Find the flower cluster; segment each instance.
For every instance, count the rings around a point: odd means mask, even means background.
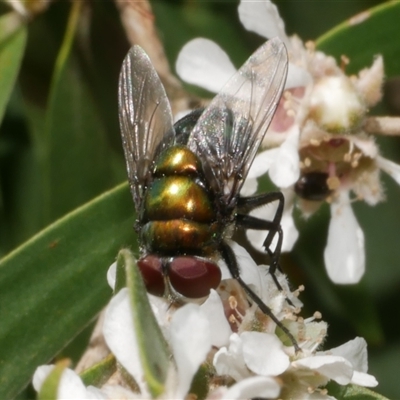
[[[374,387],[377,383],[375,378],[367,373],[367,359],[366,344],[363,339],[357,338],[343,345],[328,351],[317,351],[327,334],[327,323],[316,320],[320,318],[317,312],[314,317],[303,319],[298,316],[301,304],[297,297],[300,291],[290,293],[285,276],[278,274],[278,279],[284,290],[279,292],[267,271],[266,267],[256,265],[245,250],[233,242],[233,248],[242,265],[243,278],[270,308],[279,321],[287,327],[295,338],[301,350],[296,352],[293,345],[271,319],[260,312],[256,305],[250,305],[234,280],[224,279],[216,292],[212,291],[207,299],[201,304],[187,304],[177,308],[165,299],[148,295],[153,312],[171,353],[171,357],[164,392],[159,398],[170,399],[180,399],[195,398],[196,394],[190,391],[193,378],[201,366],[206,370],[208,399],[278,398],[332,399],[324,386],[331,380],[340,385],[354,384]],[[58,389],[58,398],[101,398],[105,399],[124,398],[147,399],[152,397],[145,376],[144,366],[140,362],[138,335],[132,315],[132,307],[127,288],[123,288],[114,296],[107,308],[103,326],[103,334],[107,344],[119,363],[134,380],[134,384],[124,381],[115,384],[107,383],[100,388],[86,387],[79,376],[70,369],[64,370]],[[54,366],[43,366],[38,368],[33,379],[34,387],[38,392]],[[224,278],[229,274],[225,266],[221,265]],[[287,297],[294,305],[288,306]],[[111,275],[116,274],[114,264]],[[111,285],[116,281],[112,278]]]
[[[316,50],[313,43],[304,43],[296,36],[288,37],[276,6],[267,0],[257,2],[241,0],[238,11],[240,20],[245,28],[267,38],[278,36],[286,45],[289,56],[289,71],[284,93],[263,144],[263,151],[256,157],[242,192],[243,196],[253,194],[257,186],[256,179],[268,172],[272,182],[284,192],[286,205],[282,223],[284,234],[283,251],[290,251],[298,237],[292,217],[295,202],[305,217],[309,216],[324,202],[329,202],[331,210],[331,219],[324,256],[327,272],[332,281],[339,283],[357,283],[364,274],[365,262],[364,235],[351,208],[353,200],[363,200],[370,205],[375,205],[384,198],[379,171],[384,170],[400,184],[400,166],[382,157],[373,137],[367,134],[364,129],[368,110],[382,98],[381,89],[384,76],[383,59],[378,55],[370,68],[365,68],[356,76],[347,76],[344,69],[349,60],[342,56],[342,64],[338,65],[334,58]],[[226,53],[215,43],[207,39],[199,38],[185,44],[178,57],[176,67],[179,75],[183,80],[217,93],[223,85],[236,70]],[[249,239],[256,248],[262,249],[262,235],[249,231]],[[255,217],[266,218],[271,210],[261,209],[254,212]]]

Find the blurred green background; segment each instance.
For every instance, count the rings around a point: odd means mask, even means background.
[[[26,24],[26,28],[7,36],[6,24],[0,23],[0,197],[0,256],[6,256],[0,265],[0,321],[10,321],[0,329],[0,390],[2,397],[12,397],[27,383],[36,363],[46,363],[85,327],[111,296],[102,277],[120,247],[135,246],[132,227],[133,205],[125,186],[74,214],[10,255],[6,255],[54,221],[120,183],[127,181],[119,133],[117,101],[117,83],[120,66],[129,46],[117,9],[112,1],[85,1],[78,16],[74,41],[73,18],[69,1],[56,1]],[[304,284],[306,289],[301,298],[305,302],[304,317],[319,310],[330,326],[326,349],[336,346],[359,335],[365,337],[369,345],[369,371],[381,382],[376,391],[390,398],[399,397],[396,366],[400,359],[400,247],[398,243],[400,228],[400,188],[389,178],[383,177],[387,201],[373,208],[359,202],[353,206],[366,237],[367,271],[360,284],[355,286],[336,286],[328,280],[322,263],[329,218],[328,206],[323,207],[308,221],[296,218],[301,236],[292,253],[284,256],[284,268],[294,285]],[[344,26],[320,42],[321,49],[336,56],[347,54],[351,60],[349,70],[353,72],[370,65],[375,54],[384,53],[389,89],[393,78],[400,75],[400,51],[399,8],[396,4],[377,1],[294,1],[276,1],[288,34],[297,34],[304,40],[315,40],[351,16],[377,5],[383,6],[368,26]],[[158,31],[172,69],[180,48],[190,39],[201,36],[213,39],[227,51],[236,65],[240,66],[263,39],[241,27],[237,12],[238,1],[185,1],[157,0],[151,2]],[[23,343],[38,341],[42,334],[36,322],[52,313],[46,306],[51,298],[40,297],[56,280],[67,297],[69,285],[78,285],[75,303],[82,300],[80,319],[70,321],[65,334],[49,351],[38,352],[58,336],[47,335],[44,343],[25,351]],[[400,138],[378,138],[384,157],[400,163]],[[63,350],[62,355],[77,360],[88,339],[87,329]],[[24,335],[15,352],[8,351],[9,329],[23,329]],[[400,114],[389,98],[373,112],[385,115]],[[67,306],[50,323],[59,325],[75,310]],[[87,264],[94,267],[83,278],[73,280],[74,271],[87,271]],[[11,10],[6,4],[0,3],[3,18]],[[63,235],[77,239],[61,246]],[[28,390],[21,393],[19,398],[28,398],[33,394]],[[26,367],[17,379],[15,375],[22,363]],[[97,291],[96,295],[87,300],[88,292]],[[72,262],[67,272],[65,267],[67,258]],[[30,298],[32,307],[24,307]],[[49,249],[54,249],[52,256],[48,256]]]

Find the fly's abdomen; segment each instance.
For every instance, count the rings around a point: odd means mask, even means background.
[[[201,164],[197,156],[184,146],[176,146],[168,149],[162,154],[156,163],[152,181],[148,187],[145,195],[141,217],[142,227],[141,235],[142,243],[148,251],[158,253],[202,253],[207,248],[216,246],[219,229],[216,222],[216,215],[211,194],[202,180]]]
[[[200,223],[193,221],[178,219],[164,221],[151,221],[144,225],[142,229],[142,241],[145,247],[151,252],[172,253],[172,252],[183,253],[202,253],[205,248],[213,245],[218,230],[215,223],[210,224]]]
[[[187,219],[199,222],[210,222],[214,217],[214,213],[209,195],[205,189],[197,184],[192,177],[182,176],[167,176],[160,178],[156,178],[148,189],[145,200],[145,211],[143,217],[144,220],[156,221],[154,220]]]

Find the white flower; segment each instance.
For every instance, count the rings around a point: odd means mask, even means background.
[[[332,399],[324,386],[331,380],[343,385],[351,383],[369,387],[377,385],[375,378],[367,373],[367,354],[365,341],[359,337],[330,351],[317,351],[326,336],[328,324],[313,317],[304,320],[297,316],[302,304],[297,298],[298,291],[291,293],[285,277],[277,271],[277,278],[283,289],[279,292],[265,266],[257,266],[244,248],[232,242],[231,245],[239,262],[243,279],[270,309],[277,320],[291,332],[301,350],[297,352],[287,336],[277,329],[277,323],[269,316],[262,313],[255,304],[250,304],[240,285],[229,276],[226,266],[221,264],[223,280],[217,291],[212,290],[208,298],[200,305],[191,303],[178,307],[166,299],[148,295],[152,310],[170,351],[169,366],[163,393],[157,399],[186,399],[197,394],[189,392],[193,378],[200,366],[206,368],[209,385],[207,399],[279,398]],[[122,288],[111,300],[106,310],[103,328],[105,341],[119,363],[134,380],[140,390],[135,390],[121,382],[117,384],[109,382],[99,388],[84,385],[80,377],[70,369],[64,369],[58,388],[57,399],[113,399],[117,398],[136,399],[150,399],[151,395],[141,360],[138,344],[138,329],[132,316],[131,302],[127,288]],[[33,379],[34,388],[39,391],[54,366],[42,366],[37,369]],[[113,264],[107,276],[111,284],[115,285],[115,266]],[[296,306],[288,305],[287,298]]]
[[[76,400],[97,399],[115,399],[119,398],[124,399],[141,399],[138,395],[118,385],[109,386],[107,385],[103,388],[101,390],[92,386],[86,387],[77,373],[67,367],[62,374],[58,388],[57,395],[57,399],[72,399]],[[46,379],[53,370],[55,366],[53,365],[45,365],[37,368],[32,381],[34,389],[38,392],[41,390],[42,386]]]
[[[365,270],[365,253],[363,233],[351,209],[350,202],[354,200],[363,200],[373,206],[384,199],[380,178],[380,170],[386,171],[400,185],[400,166],[382,157],[374,140],[363,131],[363,123],[369,109],[382,98],[381,88],[384,76],[383,59],[378,55],[370,68],[365,68],[356,76],[347,77],[342,66],[338,66],[334,58],[315,50],[313,43],[304,44],[297,36],[288,37],[282,20],[275,5],[267,0],[258,2],[241,0],[238,8],[240,20],[245,28],[267,38],[278,36],[287,46],[289,57],[289,70],[285,90],[261,147],[267,148],[256,156],[241,194],[249,197],[257,191],[257,178],[268,173],[273,183],[284,191],[286,202],[282,224],[284,236],[283,251],[290,251],[298,237],[291,215],[295,202],[305,217],[309,216],[326,200],[331,206],[331,220],[324,258],[328,275],[334,282],[343,284],[356,283],[361,279]],[[177,59],[177,71],[182,79],[217,92],[235,71],[225,52],[212,41],[205,39],[195,39],[184,46]],[[253,231],[248,233],[248,238],[255,247],[261,251],[265,234]],[[273,207],[264,207],[251,213],[262,219],[271,219]],[[350,200],[351,191],[355,196]]]

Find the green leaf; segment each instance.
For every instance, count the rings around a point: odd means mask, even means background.
[[[117,366],[115,356],[111,354],[92,367],[89,368],[80,374],[80,376],[86,387],[87,386],[91,385],[96,387],[100,387],[106,383],[113,373],[117,372]]]
[[[42,138],[44,151],[43,164],[44,183],[41,189],[45,193],[43,207],[48,223],[87,201],[111,186],[113,174],[112,166],[109,161],[110,153],[101,119],[76,61],[71,52],[74,36],[77,27],[80,9],[82,2],[72,2],[70,17],[62,46],[57,59],[51,86],[50,96],[46,116],[45,131]]]
[[[332,382],[327,385],[328,393],[331,396],[333,396],[339,400],[345,399],[348,400],[388,400],[387,398],[367,388],[353,385],[342,386]]]
[[[138,344],[140,358],[148,388],[153,397],[156,398],[164,392],[164,388],[169,366],[170,353],[166,342],[151,308],[145,286],[140,272],[137,266],[136,261],[132,254],[129,250],[122,250],[119,254],[118,258],[123,257],[127,276],[127,282],[130,295],[135,332]]]
[[[106,272],[121,247],[135,244],[133,232],[133,205],[127,185],[124,184],[102,195],[56,222],[4,258],[0,263],[0,398],[12,398],[28,383],[36,367],[47,362],[54,356],[95,317],[111,296],[111,291],[106,282]]]
[[[57,363],[54,368],[49,374],[46,378],[38,394],[38,400],[42,400],[57,399],[58,397],[58,388],[64,371],[68,366],[69,362],[68,360],[64,360]]]
[[[385,63],[385,71],[388,76],[398,75],[400,68],[400,59],[399,55],[400,45],[400,30],[397,23],[400,19],[400,2],[387,2],[383,4],[365,11],[339,25],[318,39],[317,43],[318,49],[335,56],[338,58],[342,55],[347,55],[350,59],[350,63],[346,70],[351,73],[356,73],[361,69],[372,64],[373,57],[378,54],[383,54]]]
[[[3,119],[4,113],[18,74],[25,47],[27,35],[26,27],[18,20],[16,13],[12,12],[0,17],[0,93],[0,124]]]

